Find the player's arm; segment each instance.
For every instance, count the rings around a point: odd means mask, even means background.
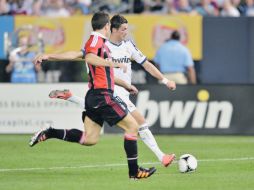
[[[86,62],[92,65],[96,66],[100,66],[111,67],[120,68],[124,70],[125,73],[126,71],[126,65],[124,64],[122,64],[114,62],[110,59],[104,59],[98,56],[93,53],[87,53],[85,56],[85,58]]]
[[[176,85],[174,81],[171,81],[165,78],[162,74],[153,64],[148,61],[143,53],[138,49],[136,47],[131,41],[128,41],[128,44],[130,49],[132,53],[132,59],[134,59],[137,63],[142,64],[142,65],[146,71],[150,73],[151,75],[159,80],[169,88],[170,89],[175,91]]]
[[[67,52],[60,53],[46,54],[41,54],[35,57],[35,60],[34,58],[33,63],[37,65],[37,64],[41,64],[44,61],[56,61],[71,60],[75,60],[82,59],[84,56],[84,52],[82,51],[69,51]]]
[[[138,89],[133,85],[127,83],[123,80],[119,78],[115,77],[114,80],[115,78],[115,84],[116,84],[124,88],[132,94],[137,94],[138,93]]]
[[[146,60],[143,64],[144,69],[154,77],[156,78],[168,87],[169,89],[174,90],[176,89],[176,85],[174,81],[169,80],[165,78],[161,72],[150,62]]]

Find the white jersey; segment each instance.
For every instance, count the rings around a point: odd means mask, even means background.
[[[123,41],[118,45],[112,43],[108,41],[107,40],[106,44],[109,48],[111,52],[111,56],[114,62],[122,63],[127,65],[127,71],[125,74],[122,69],[116,68],[114,68],[114,76],[123,80],[129,84],[131,84],[131,73],[132,75],[131,66],[131,60],[137,61],[136,62],[139,64],[143,64],[146,60],[146,58],[141,51],[137,49],[133,43],[129,40],[125,41]]]
[[[131,77],[132,73],[131,66],[131,61],[133,60],[142,65],[146,60],[146,56],[144,56],[142,52],[136,48],[136,46],[129,40],[125,40],[127,41],[122,41],[119,45],[111,43],[113,42],[107,41],[106,44],[111,52],[111,56],[113,61],[115,62],[122,63],[127,65],[127,72],[123,72],[123,70],[118,68],[114,68],[114,76],[123,80],[129,84],[131,84]],[[116,85],[114,91],[114,96],[119,96],[127,105],[129,111],[131,112],[135,110],[136,108],[134,104],[129,100],[129,92],[124,88]]]

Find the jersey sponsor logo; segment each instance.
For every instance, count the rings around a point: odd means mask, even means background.
[[[131,62],[131,59],[126,57],[126,56],[122,58],[112,58],[113,63],[114,62],[121,63],[127,63]]]
[[[230,128],[230,125],[232,118],[234,108],[232,103],[228,101],[166,101],[161,101],[149,100],[150,92],[148,91],[143,91],[139,93],[136,104],[137,108],[145,115],[147,120],[151,126],[155,124],[159,118],[159,124],[161,128],[170,128],[174,125],[174,128],[185,128],[189,122],[191,127],[196,129],[207,128],[211,129],[215,128],[224,129]]]

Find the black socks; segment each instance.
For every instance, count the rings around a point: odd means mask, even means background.
[[[129,172],[129,176],[133,176],[132,177],[136,176],[136,175],[138,171],[138,165],[137,161],[138,157],[137,152],[137,137],[134,137],[129,135],[125,135],[124,143],[124,147],[126,152],[128,164]]]
[[[63,129],[57,129],[51,128],[47,133],[47,135],[46,133],[47,138],[55,138],[63,140],[70,142],[75,142],[79,143],[83,134],[83,131],[81,131],[77,129],[69,129],[71,130]]]

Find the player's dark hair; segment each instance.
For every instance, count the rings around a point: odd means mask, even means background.
[[[110,22],[110,18],[108,14],[104,12],[100,11],[101,12],[96,12],[93,16],[91,21],[92,27],[94,31],[102,29],[106,24]]]
[[[110,23],[111,21],[111,25],[110,29],[112,33],[113,28],[118,29],[120,28],[122,24],[127,24],[128,22],[126,18],[121,15],[117,14],[118,15],[115,15],[111,18]]]
[[[176,40],[180,40],[180,33],[176,30],[172,32],[170,40],[171,39]]]

